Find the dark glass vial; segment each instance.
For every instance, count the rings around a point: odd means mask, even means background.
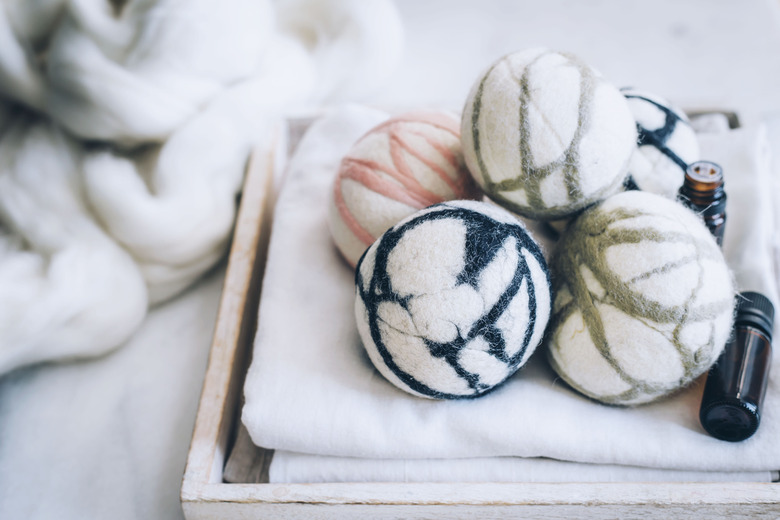
[[[686,171],[684,182],[678,193],[678,200],[695,212],[701,215],[707,227],[715,237],[718,245],[722,245],[726,219],[726,194],[724,190],[724,184],[722,168],[715,163],[708,161],[697,161],[689,165]]]
[[[770,300],[758,292],[745,292],[738,295],[737,311],[732,335],[721,356],[708,374],[700,410],[700,421],[705,430],[712,436],[722,440],[734,442],[745,440],[754,434],[759,425],[761,406],[765,396],[772,354],[771,340],[773,327],[774,309]]]

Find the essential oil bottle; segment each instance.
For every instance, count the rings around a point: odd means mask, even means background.
[[[745,440],[754,434],[760,424],[761,410],[768,381],[772,355],[771,343],[774,317],[774,309],[770,300],[758,292],[744,292],[738,296],[736,316],[732,335],[722,354],[708,374],[700,410],[700,421],[704,429],[712,436],[722,440],[734,442]]]
[[[678,193],[678,200],[691,209],[702,216],[705,224],[715,237],[718,245],[722,245],[726,219],[726,194],[724,190],[723,170],[718,164],[708,161],[697,161],[689,165],[686,171],[684,181]]]

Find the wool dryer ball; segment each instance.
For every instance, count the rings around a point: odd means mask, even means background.
[[[546,262],[538,245],[516,218],[506,211],[488,202],[454,201],[436,205],[418,212],[391,228],[365,252],[356,269],[356,317],[360,336],[373,364],[394,385],[417,396],[445,399],[479,396],[500,384],[524,364],[540,342],[550,315],[551,298],[549,276]]]
[[[367,247],[388,228],[419,209],[448,200],[481,198],[481,192],[466,169],[461,150],[459,124],[456,117],[446,112],[432,111],[418,111],[394,117],[374,128],[357,141],[342,161],[334,184],[329,213],[329,222],[332,236],[337,246],[350,265],[354,266]]]
[[[648,191],[674,199],[684,180],[684,176],[688,165],[701,159],[698,139],[685,113],[664,99],[644,91],[625,87],[621,91],[627,99],[629,107],[635,119],[638,133],[638,146],[634,152],[629,164],[629,173],[636,186],[643,191]]]
[[[567,217],[620,190],[626,176],[629,159],[636,146],[636,127],[626,100],[615,87],[606,81],[593,69],[572,55],[537,48],[509,54],[496,62],[475,82],[465,105],[461,125],[464,156],[469,169],[489,197],[504,207],[529,218],[551,220]]]
[[[652,401],[685,386],[709,369],[721,353],[730,333],[735,293],[732,278],[720,249],[699,217],[678,203],[648,192],[632,191],[615,195],[583,213],[569,226],[557,245],[551,264],[556,294],[548,335],[548,357],[554,370],[575,389],[592,398],[609,404],[632,405]]]

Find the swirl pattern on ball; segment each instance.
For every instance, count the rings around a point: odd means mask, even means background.
[[[629,107],[636,121],[638,137],[637,148],[632,156],[629,166],[630,179],[634,187],[671,198],[675,197],[679,188],[683,183],[687,165],[700,159],[700,151],[697,137],[685,113],[664,99],[649,93],[631,88],[624,88],[620,90],[628,101]]]
[[[734,297],[733,282],[722,254],[708,230],[696,215],[680,205],[653,194],[642,192],[626,192],[614,196],[584,213],[569,227],[559,243],[552,264],[556,297],[550,326],[548,358],[556,372],[574,388],[588,396],[606,403],[628,405],[652,401],[684,386],[706,371],[720,355],[730,331]]]
[[[457,119],[449,113],[436,111],[419,111],[396,116],[372,129],[359,139],[342,161],[334,183],[333,194],[329,210],[329,224],[334,241],[344,257],[353,267],[364,251],[388,228],[418,210],[434,204],[456,199],[478,199],[482,194],[469,174],[463,160]]]
[[[546,262],[538,245],[511,214],[486,202],[456,201],[436,205],[416,213],[389,230],[366,251],[356,269],[356,316],[361,339],[374,365],[391,383],[412,394],[429,398],[449,399],[480,396],[502,382],[523,365],[541,340],[550,313],[551,299],[549,277]]]
[[[494,63],[472,88],[465,106],[461,126],[464,157],[471,172],[489,197],[504,207],[527,217],[548,220],[569,216],[619,190],[625,177],[629,158],[635,146],[636,129],[625,99],[616,88],[607,82],[593,69],[574,56],[542,49],[531,49],[508,55]]]

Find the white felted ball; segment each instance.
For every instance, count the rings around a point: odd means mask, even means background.
[[[539,246],[511,214],[489,203],[472,201],[452,201],[422,210],[393,227],[369,248],[358,264],[356,272],[356,317],[360,336],[373,364],[392,384],[417,396],[448,399],[479,396],[500,384],[526,362],[541,339],[550,314],[551,296],[547,266]]]
[[[619,190],[625,178],[629,159],[636,143],[636,128],[625,98],[593,69],[573,56],[544,49],[532,49],[508,55],[494,63],[475,83],[465,105],[461,127],[464,156],[470,171],[489,197],[504,207],[527,217],[543,220],[552,220],[569,216]]]
[[[629,172],[634,183],[640,190],[648,191],[674,199],[683,182],[687,165],[701,159],[698,139],[685,113],[664,99],[649,93],[631,88],[625,88],[620,91],[627,98],[629,107],[636,121],[638,136],[637,147],[632,156],[629,166]]]
[[[573,387],[589,397],[610,404],[632,405],[652,401],[686,385],[707,370],[719,356],[730,333],[734,298],[734,286],[724,258],[714,239],[698,216],[681,205],[652,193],[632,191],[613,196],[579,216],[561,238],[551,264],[556,294],[548,338],[548,357],[555,371]]]
[[[404,114],[390,119],[374,128],[358,140],[342,161],[335,180],[329,212],[329,224],[334,241],[348,262],[354,266],[367,247],[391,226],[418,210],[447,200],[480,198],[481,193],[469,174],[463,161],[458,121],[453,115],[444,112],[427,111]]]

